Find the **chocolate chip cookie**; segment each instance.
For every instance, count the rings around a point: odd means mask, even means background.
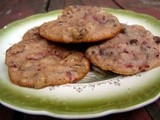
[[[106,41],[103,43],[99,45],[93,46],[87,49],[86,54],[86,55],[93,64],[104,70],[108,70],[119,74],[128,75],[132,75],[138,73],[142,71],[146,71],[156,67],[160,66],[160,38],[157,36],[155,36],[150,32],[143,27],[139,25],[123,25],[123,28],[119,34],[115,37],[111,39]]]
[[[102,40],[114,37],[121,29],[121,25],[116,17],[107,12],[100,8],[91,6],[80,6],[76,5],[78,6],[69,6],[64,9],[61,16],[56,20],[44,23],[40,28],[40,35],[49,40],[58,42],[67,43],[74,43],[89,42],[93,42]]]
[[[28,87],[33,88],[42,88],[46,86],[50,86],[59,85],[67,83],[73,83],[78,81],[82,79],[88,73],[90,68],[90,64],[87,58],[80,52],[72,51],[57,45],[58,44],[51,43],[49,42],[45,39],[40,36],[38,32],[38,28],[34,28],[30,30],[23,36],[23,40],[16,44],[15,44],[6,51],[6,57],[5,62],[8,67],[9,76],[12,82],[20,86]]]

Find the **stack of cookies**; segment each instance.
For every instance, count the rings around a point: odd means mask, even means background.
[[[21,86],[35,88],[37,89],[49,86],[59,85],[67,83],[73,83],[78,81],[85,77],[90,70],[90,64],[92,64],[100,68],[100,69],[108,71],[108,70],[118,74],[128,75],[132,75],[138,73],[142,71],[146,71],[156,67],[160,66],[160,37],[154,35],[143,27],[139,25],[131,25],[121,24],[117,18],[100,8],[91,6],[69,6],[64,9],[61,16],[59,16],[57,20],[50,21],[45,23],[38,27],[33,28],[25,33],[22,40],[18,43],[9,48],[6,53],[6,64],[8,67],[8,71],[11,81],[16,84]],[[77,48],[81,48],[85,44],[87,44],[87,47],[81,51],[82,50]]]

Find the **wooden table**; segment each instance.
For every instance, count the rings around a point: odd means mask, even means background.
[[[126,9],[131,10],[142,13],[148,14],[160,19],[160,0],[0,0],[0,28],[2,28],[9,23],[16,20],[21,19],[34,14],[38,13],[42,13],[53,10],[58,9],[63,9],[65,6],[78,4],[81,5],[93,5],[97,6],[114,8],[119,9]],[[153,103],[142,108],[137,109],[129,112],[115,114],[102,117],[99,119],[112,120],[160,120],[160,99]],[[0,120],[51,120],[56,119],[58,118],[54,118],[45,116],[35,115],[31,115],[19,112],[16,111],[8,108],[0,104]]]

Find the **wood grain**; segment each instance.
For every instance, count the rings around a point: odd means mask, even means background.
[[[155,120],[160,120],[160,99],[155,102],[147,106],[146,107],[147,112],[148,110],[148,113],[151,117],[152,118]]]
[[[14,110],[8,109],[10,108],[4,107],[4,106],[0,104],[0,120],[12,120],[12,119],[14,115]]]
[[[92,6],[105,7],[115,8],[119,8],[119,6],[118,6],[111,0],[51,0],[50,3],[49,7],[49,11],[57,9],[62,9],[67,6],[72,5],[88,5]]]
[[[153,16],[158,19],[160,19],[160,1],[158,0],[114,0],[116,4],[120,5],[118,6],[124,9],[132,10],[133,11],[146,14]]]
[[[46,11],[46,7],[48,0],[28,0],[30,1],[26,0],[1,0],[0,3],[0,28],[4,27],[5,25],[9,24],[9,23],[19,19],[21,19],[34,14],[44,12]]]
[[[90,5],[102,7],[106,7],[122,9],[127,9],[151,15],[159,19],[160,19],[160,1],[158,0],[1,0],[0,3],[0,28],[1,28],[9,23],[19,19],[21,19],[34,14],[39,13],[45,12],[57,9],[62,9],[66,6],[71,5]],[[105,116],[98,118],[98,119],[103,120],[160,120],[160,99],[155,102],[145,107],[141,108],[128,112],[121,113]],[[0,104],[0,120],[60,120],[60,119],[52,117],[45,116],[39,115],[31,115],[23,113],[7,108]],[[92,120],[96,120],[97,118],[96,118]]]

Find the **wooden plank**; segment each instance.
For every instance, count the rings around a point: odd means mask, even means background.
[[[100,119],[105,120],[151,120],[150,116],[148,114],[144,108],[142,108],[128,112],[121,113],[110,115],[105,117],[101,117]]]
[[[101,117],[98,118],[100,120],[151,120],[150,116],[148,114],[144,108],[141,108],[133,111],[122,113],[115,114]],[[47,116],[43,116],[29,115],[25,114],[24,118],[22,119],[29,120],[58,120],[58,118],[56,118],[52,117],[52,118]],[[97,118],[95,118],[95,120],[97,120]]]
[[[0,28],[1,28],[11,22],[16,20],[21,19],[34,14],[44,12],[46,11],[46,7],[48,0],[1,0],[0,3]]]
[[[1,107],[3,108],[1,109],[0,110],[0,120],[22,120],[20,119],[27,120],[58,120],[60,119],[52,117],[46,116],[36,115],[32,115],[19,112],[12,110],[3,106],[0,106]],[[107,120],[105,119],[112,120],[151,120],[150,116],[148,114],[144,108],[142,108],[128,112],[121,113],[105,116],[97,118],[101,120]],[[95,120],[97,119],[96,117]],[[157,119],[152,119],[155,120]]]
[[[24,114],[20,112],[16,111],[15,110],[12,118],[12,120],[24,120]]]
[[[158,100],[155,102],[158,107],[160,108],[160,97],[159,100]]]
[[[160,19],[160,1],[158,0],[114,0],[117,4],[118,5],[122,8],[125,9],[131,10],[136,12],[143,13],[156,17],[158,19]]]
[[[8,108],[3,106],[3,105],[0,104],[0,120],[12,120],[13,114],[14,116],[14,111]]]
[[[50,3],[49,7],[49,11],[58,9],[62,9],[67,6],[72,5],[89,5],[93,6],[106,7],[115,8],[119,8],[119,6],[118,6],[111,0],[97,0],[99,1],[95,0],[51,0]]]
[[[146,107],[147,110],[149,114],[152,118],[154,120],[160,120],[160,99],[158,100],[154,103],[147,106]]]
[[[25,114],[23,118],[23,120],[60,120],[57,118],[47,116],[37,115],[29,115]],[[15,118],[15,120],[16,120],[16,119]]]
[[[142,8],[136,8],[136,5],[127,7],[125,5],[121,4],[119,4],[119,2],[116,5],[112,0],[32,0],[33,1],[25,0],[2,0],[4,1],[0,1],[0,20],[1,18],[0,24],[0,28],[5,25],[15,20],[19,19],[38,13],[42,12],[46,12],[46,10],[50,10],[61,9],[65,7],[65,6],[78,4],[81,5],[92,5],[106,7],[119,8],[123,8],[128,9],[133,8],[130,10],[139,10],[142,12],[143,12]],[[100,117],[100,119],[106,120],[104,119],[115,120],[141,120],[150,120],[150,115],[152,116],[153,120],[157,120],[160,118],[157,118],[156,114],[159,109],[160,108],[153,109],[155,104],[155,103],[151,104],[153,105],[152,107],[148,106],[150,107],[147,106],[147,110],[148,110],[150,114],[148,114],[146,110],[143,108],[128,112],[110,115],[108,116]],[[30,115],[21,113],[7,108],[1,105],[0,106],[0,120],[15,120],[19,119],[28,120],[56,120],[56,118],[53,118],[44,116]],[[133,2],[131,3],[135,2],[130,0],[123,0],[123,2]],[[159,107],[160,103],[159,102],[156,102],[156,103]],[[143,2],[148,0],[138,0]],[[121,0],[115,0],[116,2]],[[48,4],[49,4],[49,8],[48,9]],[[139,1],[137,0],[134,1],[136,2],[137,1]],[[151,5],[154,6],[156,5]],[[156,8],[151,8],[154,9]],[[50,5],[49,2],[50,1]]]

